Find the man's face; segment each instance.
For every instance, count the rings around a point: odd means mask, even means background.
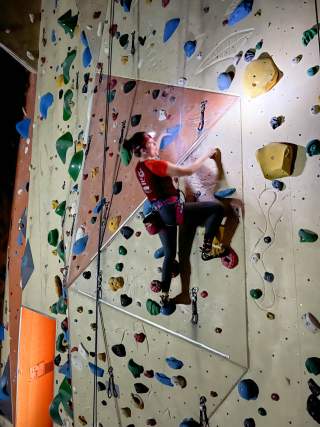
[[[146,150],[147,154],[151,157],[157,157],[159,154],[159,150],[156,141],[149,135],[146,136],[147,140],[146,145]]]

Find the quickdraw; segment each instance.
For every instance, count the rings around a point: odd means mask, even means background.
[[[108,398],[112,398],[112,396],[116,398],[120,397],[119,396],[114,382],[113,368],[110,366],[108,370],[109,378],[108,387],[107,392]]]
[[[198,319],[197,302],[197,294],[199,290],[199,288],[197,287],[193,287],[191,290],[191,294],[192,310],[192,315],[191,322],[194,326],[195,325],[198,323]]]
[[[200,106],[200,121],[197,129],[200,133],[202,131],[204,127],[205,117],[205,110],[206,108],[207,100],[203,100],[205,101],[201,101]]]
[[[205,396],[201,396],[200,399],[200,426],[203,427],[209,427],[209,420],[207,415],[206,402],[207,400]]]

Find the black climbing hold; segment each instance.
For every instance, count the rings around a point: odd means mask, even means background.
[[[159,89],[155,89],[152,91],[152,95],[153,99],[157,99],[160,93],[160,90]]]
[[[111,348],[114,354],[119,357],[124,357],[126,356],[126,352],[125,348],[123,344],[115,344],[117,345],[113,345]]]
[[[144,37],[139,36],[138,38],[138,42],[139,42],[141,46],[144,46],[146,40],[146,36]]]
[[[64,91],[62,90],[64,89],[60,89],[58,95],[59,99],[62,99]]]
[[[279,117],[273,116],[275,117],[272,117],[270,121],[270,126],[271,124],[272,129],[276,129],[277,127],[281,126],[281,125],[284,121],[285,120],[284,116],[277,116]]]
[[[119,42],[122,47],[126,47],[128,45],[129,39],[129,35],[127,34],[123,34],[121,37],[120,35]]]
[[[123,86],[123,90],[125,94],[129,93],[130,91],[134,89],[136,85],[136,81],[132,80],[131,81],[127,81]]]
[[[273,282],[274,278],[274,277],[273,273],[269,272],[265,272],[264,275],[264,280],[270,283]]]
[[[308,385],[311,392],[313,394],[316,396],[320,396],[320,387],[311,377],[308,381]]]
[[[93,224],[95,224],[97,220],[97,217],[93,216],[93,218],[92,216],[90,222]]]
[[[246,418],[244,421],[244,427],[254,427],[256,426],[255,422],[253,418]]]
[[[267,414],[267,412],[263,407],[259,407],[258,410],[259,415],[264,416],[268,415]]]
[[[257,288],[258,289],[251,289],[250,292],[250,296],[254,299],[258,299],[263,295],[263,291],[262,293],[261,289]]]
[[[132,298],[128,296],[125,294],[121,294],[120,299],[121,306],[125,307],[129,306],[132,302]]]
[[[273,188],[278,189],[276,190],[282,191],[284,187],[284,183],[281,181],[277,180],[273,180],[272,183]]]
[[[307,404],[307,410],[309,414],[316,422],[320,424],[320,400],[313,394],[312,394],[308,397]]]
[[[120,272],[123,270],[124,264],[122,263],[118,263],[115,265],[115,269]]]
[[[59,354],[55,357],[54,362],[54,364],[57,366],[59,366],[61,361],[61,355]]]
[[[265,243],[269,244],[269,242],[270,244],[272,240],[270,236],[265,236],[267,237],[263,237],[265,238],[263,239]]]
[[[102,391],[106,390],[106,386],[103,382],[99,381],[98,382],[98,391]]]
[[[131,117],[131,126],[133,127],[138,126],[141,120],[141,116],[142,118],[141,114],[138,114]]]
[[[143,394],[143,393],[147,393],[149,390],[149,388],[145,385],[141,383],[135,383],[134,385],[136,393]]]
[[[320,373],[320,358],[316,357],[311,357],[307,359],[305,363],[305,366],[308,372],[315,375],[319,375]]]
[[[125,226],[121,228],[120,232],[125,239],[129,239],[134,233],[134,231],[131,227],[127,226]]]
[[[272,393],[271,395],[271,399],[275,401],[279,401],[280,398],[278,394],[276,393]]]
[[[122,189],[122,181],[116,181],[115,183],[114,181],[113,188],[113,194],[116,195],[120,193]]]
[[[90,271],[87,271],[83,272],[83,277],[86,279],[90,279],[91,277],[91,272]]]

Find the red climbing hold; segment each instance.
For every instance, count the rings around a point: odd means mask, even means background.
[[[159,293],[161,290],[161,282],[158,280],[153,280],[150,285],[150,288],[152,292]]]
[[[165,8],[170,2],[170,0],[162,0],[162,6]]]
[[[135,333],[134,336],[136,342],[143,343],[146,337],[144,333],[140,332],[142,333]]]
[[[203,292],[202,290],[200,294],[202,298],[204,298],[208,297],[208,292],[204,290]]]
[[[231,269],[235,268],[238,264],[238,257],[235,251],[231,248],[230,248],[227,254],[227,255],[221,257],[221,261],[224,266],[229,269]]]

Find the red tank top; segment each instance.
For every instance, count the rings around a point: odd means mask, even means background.
[[[143,162],[139,161],[136,166],[136,175],[138,179],[143,191],[146,195],[149,200],[153,201],[161,199],[166,199],[172,196],[176,196],[178,193],[177,189],[174,187],[172,179],[170,176],[166,175],[166,167],[167,163],[165,161],[157,160],[147,160]]]

